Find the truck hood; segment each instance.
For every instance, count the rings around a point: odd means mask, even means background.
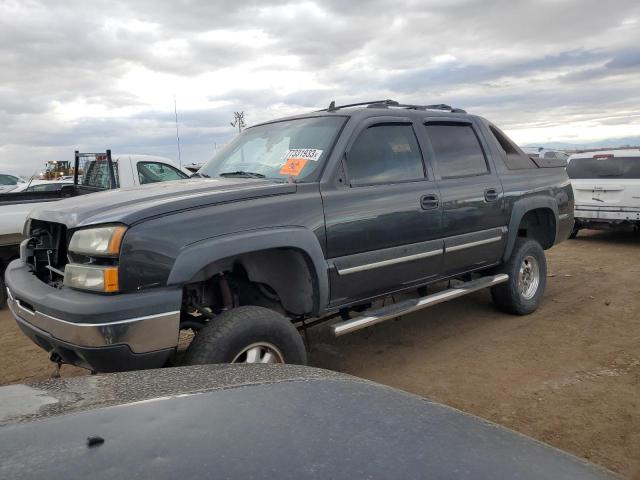
[[[164,215],[183,210],[248,199],[292,193],[296,192],[296,184],[278,183],[268,180],[236,178],[215,178],[209,179],[199,178],[194,179],[166,182],[83,195],[39,206],[31,212],[30,218],[60,223],[72,228],[105,223],[121,223],[130,225],[150,217]]]
[[[15,385],[0,387],[0,447],[2,478],[46,479],[179,478],[266,478],[269,471],[277,478],[320,479],[389,478],[489,479],[500,478],[572,480],[615,479],[614,474],[535,440],[479,418],[411,394],[338,373],[294,365],[245,365],[231,364],[171,368],[52,380],[31,386]],[[88,435],[99,442],[87,445]]]

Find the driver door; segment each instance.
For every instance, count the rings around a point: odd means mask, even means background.
[[[342,165],[342,179],[322,190],[326,224],[327,250],[330,266],[331,304],[335,305],[375,296],[379,294],[426,282],[439,273],[443,255],[443,241],[441,237],[441,211],[438,188],[424,163],[420,146],[410,119],[369,118],[355,133],[347,147]]]

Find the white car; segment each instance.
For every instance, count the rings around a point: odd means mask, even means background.
[[[581,228],[599,229],[626,228],[640,229],[640,149],[619,149],[615,150],[585,152],[571,155],[568,162],[567,173],[571,179],[575,200],[575,223],[573,238]]]
[[[551,149],[547,149],[543,147],[522,147],[522,150],[528,155],[533,158],[536,158],[552,160],[561,160],[568,161],[569,155],[563,151]]]
[[[56,191],[61,190],[62,187],[66,185],[74,185],[73,179],[70,180],[55,180],[51,181],[45,180],[35,180],[27,181],[18,185],[11,193],[23,192],[25,191],[30,192]]]
[[[17,175],[5,173],[0,173],[0,193],[7,193],[15,190],[19,187],[26,184],[24,179]]]

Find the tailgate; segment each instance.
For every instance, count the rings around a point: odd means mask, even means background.
[[[640,180],[636,182],[636,199],[630,194],[634,191],[633,185],[624,184],[628,182],[623,182],[612,180],[572,180],[572,184],[576,205],[590,205],[598,207],[610,206],[623,207],[640,207]]]

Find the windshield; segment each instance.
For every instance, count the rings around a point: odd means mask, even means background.
[[[575,158],[570,161],[567,168],[567,173],[570,178],[575,179],[610,178],[635,179],[640,179],[640,157],[604,157],[602,158]]]
[[[313,117],[265,124],[247,129],[199,170],[199,174],[210,177],[225,176],[283,179],[290,177],[303,179],[315,171],[326,157],[331,146],[345,119],[344,117]]]

